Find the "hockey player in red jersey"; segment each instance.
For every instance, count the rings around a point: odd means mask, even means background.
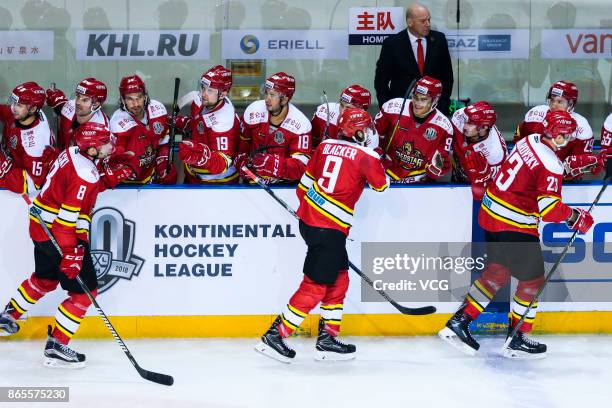
[[[559,149],[556,153],[560,160],[564,162],[564,177],[568,179],[580,179],[584,173],[589,172],[596,174],[603,169],[601,158],[592,153],[594,140],[592,128],[584,117],[574,111],[578,98],[578,89],[575,84],[567,81],[556,81],[549,89],[547,93],[547,104],[535,106],[526,114],[523,122],[518,125],[514,138],[515,144],[519,140],[531,134],[543,132],[543,121],[548,111],[568,111],[578,124],[572,140],[564,148]]]
[[[389,183],[377,153],[363,145],[371,128],[372,120],[364,110],[349,107],[343,111],[339,121],[340,140],[328,139],[322,142],[315,151],[297,188],[297,193],[300,204],[297,212],[300,232],[308,247],[303,269],[304,277],[298,289],[290,299],[286,307],[263,336],[255,350],[283,362],[290,362],[296,353],[283,342],[302,322],[311,310],[321,303],[321,317],[316,347],[318,360],[345,360],[354,358],[356,349],[354,345],[345,344],[337,340],[341,325],[343,302],[349,285],[346,237],[353,221],[353,210],[367,182],[374,191],[382,192],[388,188]]]
[[[426,76],[416,82],[409,98],[403,106],[403,98],[395,98],[386,102],[381,108],[375,119],[375,125],[380,137],[380,145],[386,154],[384,164],[387,173],[395,183],[408,183],[421,182],[438,179],[449,171],[451,167],[450,153],[453,131],[451,122],[435,108],[442,92],[442,85],[439,80]],[[402,106],[401,119],[397,122]]]
[[[62,256],[58,253],[36,217],[30,215],[30,235],[34,245],[35,272],[20,285],[0,316],[0,336],[7,336],[15,333],[20,329],[17,320],[45,295],[55,290],[59,284],[68,293],[68,297],[58,307],[53,328],[48,329],[49,336],[44,350],[44,365],[51,367],[80,368],[85,365],[85,356],[69,348],[68,343],[77,330],[90,304],[89,299],[74,277],[79,276],[95,296],[97,285],[97,279],[90,253],[88,238],[92,213],[98,192],[102,189],[101,177],[93,160],[105,158],[113,149],[110,132],[104,125],[89,122],[76,129],[74,134],[76,145],[61,152],[51,169],[41,191],[32,204],[39,210],[43,220],[51,231],[62,250]],[[125,168],[115,168],[115,174],[123,172]]]
[[[232,72],[221,65],[217,65],[202,74],[200,81],[200,92],[196,94],[191,105],[191,113],[189,117],[182,116],[177,118],[177,127],[183,131],[190,130],[191,140],[182,141],[179,145],[179,157],[185,164],[185,183],[222,184],[237,183],[239,174],[233,163],[240,140],[241,126],[240,120],[231,101],[227,96],[231,88],[232,82]]]
[[[102,105],[107,97],[107,88],[105,84],[94,78],[85,78],[75,87],[75,99],[68,100],[63,92],[57,89],[47,89],[46,93],[47,97],[47,105],[53,109],[59,116],[58,144],[61,150],[73,145],[73,131],[82,124],[88,122],[92,122],[102,124],[108,127],[109,123],[108,117],[102,110]]]
[[[168,121],[166,108],[162,103],[149,97],[145,84],[138,75],[131,75],[122,78],[119,85],[120,101],[120,108],[114,112],[110,120],[110,131],[116,138],[116,154],[121,155],[128,155],[133,156],[129,161],[135,173],[132,178],[122,181],[131,184],[145,184],[154,182],[161,184],[175,184],[177,178],[175,166],[171,164],[170,171],[167,171],[168,151]]]
[[[602,126],[601,135],[601,154],[608,159],[612,156],[612,113],[610,113],[605,120]]]
[[[342,90],[339,102],[324,103],[318,106],[311,121],[312,129],[313,149],[317,147],[322,141],[328,138],[338,139],[338,120],[344,109],[349,108],[360,108],[367,111],[371,103],[371,93],[366,89],[357,84],[353,84]],[[374,131],[366,142],[365,146],[374,149],[378,147],[378,134]]]
[[[487,248],[487,264],[484,271],[471,287],[462,305],[439,333],[441,338],[463,351],[473,356],[480,347],[471,335],[468,326],[482,312],[499,289],[509,283],[511,275],[519,281],[511,306],[509,334],[527,309],[544,280],[544,264],[539,239],[538,225],[540,221],[555,222],[566,222],[568,227],[581,233],[586,233],[593,224],[593,218],[588,212],[580,208],[571,208],[561,201],[563,165],[555,153],[571,142],[576,130],[576,120],[567,111],[549,111],[544,118],[542,134],[533,134],[519,141],[508,158],[503,164],[496,179],[488,188],[483,199],[478,219],[480,226],[484,229]],[[531,330],[535,320],[537,303],[528,313],[516,336],[512,339],[504,356],[511,358],[543,358],[546,354],[547,346],[525,337]]]
[[[243,164],[250,160],[254,170],[268,182],[273,183],[283,181],[298,181],[303,174],[310,156],[312,143],[311,124],[305,115],[294,105],[290,101],[295,91],[295,81],[294,77],[283,72],[279,72],[266,79],[264,99],[253,102],[246,109],[243,116],[244,129],[239,150],[241,154],[237,159],[237,168],[241,168]]]
[[[5,152],[0,155],[0,165],[4,162],[4,171],[0,171],[0,186],[9,190],[20,194],[35,191],[42,186],[51,165],[57,156],[57,151],[54,147],[54,136],[50,129],[48,121],[42,110],[45,102],[45,90],[34,82],[26,82],[13,89],[8,105],[0,105],[0,120],[4,125],[2,143]]]
[[[504,140],[495,124],[497,117],[495,111],[487,102],[481,101],[460,109],[454,113],[451,121],[453,126],[454,134],[452,149],[453,153],[453,182],[470,182],[474,200],[481,201],[487,185],[494,180],[507,154],[507,148]]]

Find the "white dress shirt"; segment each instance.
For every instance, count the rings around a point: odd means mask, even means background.
[[[418,45],[417,40],[419,37],[414,36],[407,28],[407,30],[412,49],[415,59],[418,64],[418,57],[417,50]],[[426,56],[427,42],[425,37],[421,37],[421,43],[423,50],[423,54],[424,60],[425,62]]]

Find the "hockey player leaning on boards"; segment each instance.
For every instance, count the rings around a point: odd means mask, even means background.
[[[303,174],[311,154],[312,147],[311,123],[303,113],[294,105],[290,101],[294,94],[296,86],[294,77],[283,72],[279,72],[266,79],[264,86],[264,99],[253,102],[246,109],[243,115],[244,130],[239,149],[240,153],[236,160],[236,167],[240,170],[245,163],[250,162],[254,171],[268,183],[275,183],[285,181],[298,181]]]
[[[179,145],[179,157],[185,164],[185,183],[194,184],[229,184],[238,182],[238,174],[234,161],[240,138],[241,128],[240,120],[231,101],[227,96],[232,86],[232,72],[221,65],[217,65],[202,74],[200,81],[200,90],[191,92],[191,113],[189,117],[183,116],[177,117],[177,128],[184,133],[191,134],[191,140],[182,141]]]
[[[170,164],[170,171],[167,171],[168,151],[168,118],[165,106],[160,102],[149,97],[145,84],[138,75],[132,75],[121,78],[119,88],[120,98],[119,102],[120,106],[113,114],[110,120],[110,131],[116,138],[116,154],[123,155],[134,171],[133,177],[123,181],[123,183],[134,184],[144,184],[154,182],[160,184],[175,184],[177,177],[174,164]]]
[[[452,121],[454,133],[453,144],[453,182],[470,182],[474,201],[481,201],[489,183],[495,180],[501,166],[507,155],[507,148],[504,140],[495,124],[497,117],[495,111],[487,102],[481,101],[460,109],[453,114]]]
[[[53,109],[59,116],[58,145],[60,149],[64,149],[74,144],[73,135],[74,130],[84,123],[89,122],[99,123],[108,127],[109,123],[108,117],[102,110],[102,105],[107,97],[107,88],[104,83],[94,78],[85,78],[75,87],[75,99],[68,100],[63,92],[57,89],[47,89],[46,93],[47,99],[47,105]]]
[[[33,204],[38,209],[62,250],[63,256],[59,254],[39,223],[37,218],[30,214],[30,235],[34,245],[35,272],[20,285],[0,316],[0,336],[7,336],[18,332],[19,326],[16,321],[46,294],[55,290],[59,284],[68,293],[68,297],[57,308],[54,328],[48,327],[48,338],[44,352],[44,364],[49,367],[80,368],[85,366],[85,356],[68,347],[69,342],[77,330],[91,302],[75,279],[78,275],[96,296],[97,280],[89,248],[89,230],[91,217],[98,193],[105,188],[101,180],[108,175],[99,173],[93,160],[105,158],[112,152],[113,146],[110,131],[103,125],[89,122],[77,128],[74,133],[76,145],[61,152],[51,169],[43,187]],[[132,171],[124,167],[120,166],[113,169],[114,174]]]
[[[0,104],[0,120],[4,125],[2,141],[0,148],[0,187],[21,194],[39,189],[43,184],[49,170],[58,153],[54,147],[54,137],[45,114],[41,110],[45,102],[45,90],[34,82],[26,82],[13,89],[8,105]]]
[[[603,170],[603,157],[592,153],[594,140],[592,128],[584,117],[574,111],[578,98],[578,89],[575,84],[567,81],[556,81],[549,89],[546,96],[547,104],[539,105],[528,111],[523,122],[517,128],[514,139],[515,143],[522,138],[533,133],[543,133],[543,121],[548,111],[565,111],[570,113],[577,123],[576,130],[572,140],[564,148],[557,150],[556,154],[564,164],[564,179],[580,179],[586,173],[590,172],[595,175]]]
[[[339,121],[340,140],[327,139],[321,143],[315,151],[297,188],[297,193],[300,203],[298,211],[300,233],[308,247],[303,269],[303,280],[284,310],[277,318],[256,347],[257,351],[282,362],[290,362],[295,356],[295,352],[286,345],[283,339],[289,336],[299,326],[310,311],[321,303],[321,317],[316,345],[316,358],[320,360],[345,360],[354,358],[356,349],[355,345],[347,345],[337,340],[340,329],[344,299],[349,285],[346,237],[351,226],[353,210],[367,182],[374,191],[382,192],[388,188],[389,180],[385,175],[379,156],[371,149],[363,147],[368,133],[373,131],[371,118],[365,111],[355,108],[344,109]]]
[[[311,121],[312,126],[313,150],[325,139],[329,138],[334,139],[338,139],[338,120],[344,109],[349,108],[360,108],[367,111],[371,103],[371,93],[366,89],[357,84],[353,84],[345,88],[341,93],[339,102],[324,103],[318,106]],[[366,142],[365,146],[375,150],[378,146],[378,135],[375,131]]]
[[[426,76],[416,81],[408,99],[404,102],[403,98],[394,98],[384,103],[374,121],[381,140],[380,144],[386,154],[383,163],[387,173],[394,183],[410,183],[431,181],[440,178],[450,170],[451,166],[450,153],[453,131],[451,122],[435,107],[442,93],[442,85],[439,80]],[[401,118],[398,123],[401,111]]]
[[[583,209],[569,207],[561,201],[563,165],[555,153],[571,142],[576,128],[576,122],[567,111],[549,111],[544,119],[542,134],[533,134],[519,141],[508,158],[503,164],[495,181],[488,188],[484,196],[478,219],[480,225],[485,231],[487,255],[487,265],[482,275],[472,285],[462,305],[439,333],[441,338],[467,354],[474,355],[480,346],[471,335],[468,326],[485,308],[498,290],[509,283],[511,275],[519,281],[511,307],[509,334],[525,312],[529,304],[544,281],[544,264],[539,239],[538,225],[541,220],[551,222],[566,222],[568,227],[581,233],[586,233],[593,224],[593,217]],[[537,303],[526,316],[526,318],[503,356],[511,358],[543,358],[546,354],[546,346],[527,337],[535,320]]]
[[[612,113],[610,113],[605,120],[602,126],[601,135],[601,154],[608,159],[612,156]]]

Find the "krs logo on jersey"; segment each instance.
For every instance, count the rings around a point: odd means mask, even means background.
[[[121,279],[129,280],[138,275],[145,260],[133,254],[135,231],[135,223],[130,220],[126,220],[121,212],[113,208],[105,207],[95,211],[92,218],[90,240],[91,238],[91,254],[98,281],[98,293],[103,293],[111,287]]]
[[[77,32],[77,60],[108,59],[114,60],[121,59],[143,59],[147,60],[162,59],[209,59],[209,31],[203,30],[182,30],[178,31],[164,30],[126,31],[94,31],[85,30]]]

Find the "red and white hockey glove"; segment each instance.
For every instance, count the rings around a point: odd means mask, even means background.
[[[564,162],[564,171],[567,176],[577,177],[588,172],[590,172],[595,175],[602,171],[605,166],[606,156],[608,155],[602,154],[597,155],[591,154],[581,154],[577,155],[568,156]]]
[[[158,184],[167,185],[176,184],[177,180],[177,174],[175,165],[171,162],[169,172],[168,169],[168,156],[156,156],[156,180]]]
[[[11,169],[13,164],[13,159],[9,156],[5,155],[4,151],[0,148],[0,179],[4,178],[5,175],[8,174]]]
[[[451,165],[450,158],[447,152],[445,151],[436,150],[432,156],[431,160],[426,166],[426,172],[428,177],[433,179],[437,179],[450,170]]]
[[[179,143],[179,157],[181,161],[188,165],[200,168],[204,167],[209,160],[211,155],[211,150],[206,144],[202,143],[198,143],[190,141],[184,141]]]
[[[469,154],[465,156],[464,161],[465,171],[468,176],[472,181],[478,178],[481,178],[489,174],[489,164],[487,160],[482,153],[474,151],[468,151]]]
[[[176,130],[180,133],[184,133],[185,131],[189,130],[191,123],[191,118],[186,116],[177,116],[175,121],[173,122],[173,117],[170,113],[167,117],[168,124],[170,127],[174,123],[174,126]]]
[[[82,268],[83,260],[85,251],[83,246],[80,245],[75,248],[63,248],[62,251],[63,255],[60,264],[60,271],[66,275],[70,279],[76,278],[79,274]]]
[[[269,154],[259,153],[254,155],[252,159],[252,163],[253,169],[258,175],[268,177],[281,178],[283,177],[286,163],[286,159],[276,154]]]
[[[104,166],[103,170],[100,174],[102,182],[106,188],[114,189],[118,184],[127,179],[134,178],[136,175],[135,171],[129,166],[125,164],[118,164],[114,166]]]
[[[244,166],[248,164],[249,160],[249,154],[247,153],[238,153],[233,160],[233,164],[236,169],[240,171]]]
[[[46,89],[46,101],[48,106],[53,109],[57,108],[67,102],[67,99],[65,95],[61,90],[57,89]]]
[[[566,223],[570,229],[575,230],[582,234],[584,234],[589,231],[594,222],[592,215],[588,212],[582,209],[578,208],[572,208],[572,213],[566,221]]]

